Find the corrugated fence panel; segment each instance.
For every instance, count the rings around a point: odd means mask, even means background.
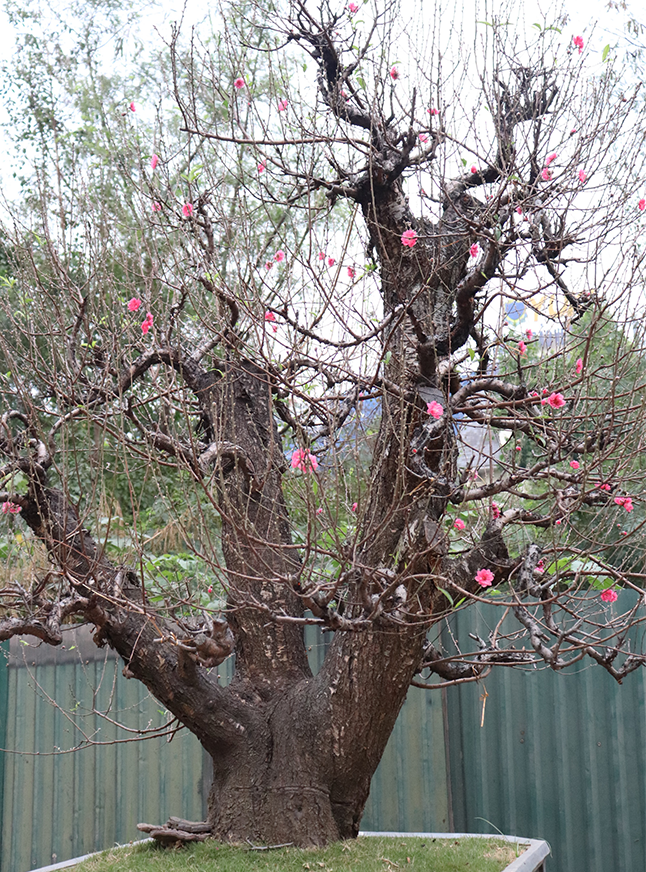
[[[361,827],[368,831],[439,832],[449,830],[449,812],[444,745],[441,692],[412,688],[402,709],[379,766],[373,778],[370,793]]]
[[[21,872],[140,837],[135,825],[140,821],[164,822],[171,814],[201,820],[204,815],[203,775],[204,755],[199,742],[187,730],[179,730],[170,743],[164,738],[135,741],[137,730],[165,723],[166,713],[139,682],[123,679],[120,663],[112,655],[98,661],[95,647],[80,631],[74,640],[66,633],[66,650],[22,647],[26,661],[13,656],[10,667],[2,672],[8,676],[7,733],[4,747],[24,752],[3,755],[5,768],[0,865],[1,872]],[[85,735],[98,743],[71,753],[61,753],[79,744],[84,738],[72,721],[76,721]],[[118,720],[134,732],[126,733],[107,719]],[[92,713],[93,707],[108,714],[108,719]],[[12,653],[19,649],[12,641]]]
[[[6,748],[6,732],[8,716],[8,674],[7,663],[9,651],[9,646],[6,641],[0,644],[0,749],[2,749]],[[2,845],[3,837],[2,814],[4,806],[4,768],[5,754],[0,750],[0,870],[2,869]]]
[[[627,677],[621,687],[597,665],[578,664],[571,672],[496,670],[482,683],[448,689],[449,756],[455,830],[460,831],[495,832],[546,839],[552,845],[553,855],[548,864],[551,872],[636,872],[646,869],[646,673],[641,669]],[[499,612],[471,609],[455,617],[461,639],[469,629],[486,637],[487,626],[496,622]]]

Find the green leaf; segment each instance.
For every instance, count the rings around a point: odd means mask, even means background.
[[[357,82],[361,88],[365,91],[366,91],[366,85],[365,81],[362,77],[358,76],[356,78]]]
[[[475,357],[475,350],[471,348],[469,348],[468,351],[469,356],[471,361],[473,361]]]
[[[451,595],[444,589],[440,587],[437,587],[437,591],[438,589],[449,601],[452,607],[454,607],[454,601]]]
[[[463,158],[460,160],[462,161],[462,165],[465,166],[467,165],[467,160]]]
[[[602,60],[604,63],[607,59],[610,51],[610,46],[608,43],[604,48],[602,54]]]
[[[392,356],[392,352],[388,350],[384,356],[384,365],[388,365],[390,361]]]
[[[535,27],[540,31],[542,31],[542,28],[540,24],[538,23],[533,23],[532,27],[533,26]]]

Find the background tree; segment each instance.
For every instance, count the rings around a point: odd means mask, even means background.
[[[88,18],[79,38],[89,47],[80,72],[78,51],[53,35],[58,69],[76,71],[73,85],[33,70],[33,61],[50,57],[40,42],[14,84],[30,100],[35,162],[24,178],[31,200],[6,223],[1,369],[4,511],[17,536],[8,538],[0,639],[24,633],[58,645],[64,622],[90,621],[97,641],[120,652],[126,676],[138,678],[200,740],[215,764],[208,818],[215,837],[309,844],[356,835],[371,780],[410,685],[479,678],[494,664],[545,663],[555,669],[589,656],[619,680],[645,662],[630,630],[643,619],[642,601],[621,609],[620,588],[641,591],[643,388],[640,221],[643,213],[643,110],[638,93],[621,93],[606,51],[597,77],[587,70],[585,39],[552,22],[511,29],[506,16],[471,25],[474,50],[458,43],[446,75],[446,23],[439,9],[424,21],[397,25],[398,4],[319,6],[296,0],[287,5],[249,2],[226,26],[224,9],[213,33],[197,29],[184,44],[177,28],[157,68],[162,86],[154,117],[151,77],[100,79],[103,47]],[[488,638],[443,649],[438,630],[453,610],[483,598],[498,602],[517,624],[499,623]],[[313,677],[303,642],[303,624],[316,623],[333,634],[322,669]],[[511,304],[541,315],[536,327],[517,331],[505,320]],[[235,651],[234,682],[221,688],[213,668]]]

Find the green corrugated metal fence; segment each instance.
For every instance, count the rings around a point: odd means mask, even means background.
[[[501,832],[547,839],[554,849],[549,872],[642,872],[646,867],[646,674],[642,669],[628,677],[621,688],[599,667],[580,667],[571,674],[499,669],[482,683],[426,693],[412,688],[374,779],[362,826],[370,830]],[[96,650],[89,639],[77,638],[74,650],[32,649],[12,640],[12,651],[26,651],[25,663],[15,657],[9,669],[0,668],[0,704],[4,686],[9,705],[0,709],[0,733],[8,710],[5,746],[38,754],[0,756],[5,758],[0,864],[1,872],[20,872],[137,837],[137,821],[160,822],[172,814],[197,819],[204,817],[209,763],[195,737],[181,730],[169,745],[164,739],[114,744],[118,728],[93,714],[82,720],[86,733],[105,743],[70,754],[47,755],[42,752],[73,747],[79,738],[65,712],[79,718],[87,709],[112,707],[114,717],[136,729],[164,722],[164,714],[138,682],[123,679],[119,661]],[[475,606],[451,618],[461,639],[470,631],[485,636],[489,625],[498,621],[498,612]],[[311,627],[305,632],[313,669],[319,669],[327,642]],[[232,665],[230,660],[219,669],[223,684],[229,680]],[[45,696],[54,697],[62,709],[53,708]],[[484,725],[480,726],[485,691]]]
[[[9,652],[9,644],[5,642],[0,644],[0,749],[4,749],[6,746],[6,732],[8,717],[8,679],[7,660]],[[2,859],[3,855],[2,824],[2,814],[4,806],[4,768],[5,754],[0,750],[0,870],[3,868]]]
[[[646,672],[642,669],[628,676],[621,687],[599,666],[580,663],[569,672],[497,669],[484,682],[447,690],[448,747],[455,831],[508,834],[547,839],[554,853],[548,864],[550,872],[643,872],[646,866]],[[465,639],[468,629],[484,637],[500,616],[498,609],[471,608],[454,619],[456,635]],[[485,697],[484,722],[480,727]]]
[[[0,869],[4,872],[21,872],[140,837],[135,825],[140,821],[161,822],[171,814],[202,820],[204,807],[203,752],[197,740],[185,729],[177,733],[170,744],[163,738],[135,742],[136,730],[165,723],[165,713],[139,682],[126,680],[121,673],[122,664],[112,655],[97,651],[88,636],[77,632],[74,637],[66,633],[66,649],[32,648],[12,639],[12,653],[21,648],[25,659],[13,655],[8,670],[8,722],[4,747],[25,753],[3,755],[5,764]],[[61,753],[79,744],[84,738],[73,722],[89,737],[100,743],[72,753]],[[110,721],[90,712],[93,707],[126,725],[135,732],[126,734]]]

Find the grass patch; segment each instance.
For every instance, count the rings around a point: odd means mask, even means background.
[[[211,840],[179,849],[163,849],[154,844],[134,845],[108,851],[76,867],[79,872],[184,872],[394,872],[407,869],[427,870],[431,872],[501,872],[524,849],[500,840],[476,839],[444,839],[363,837],[355,840],[335,843],[324,848],[302,849],[291,847],[265,851],[253,850],[245,846],[223,844]]]

